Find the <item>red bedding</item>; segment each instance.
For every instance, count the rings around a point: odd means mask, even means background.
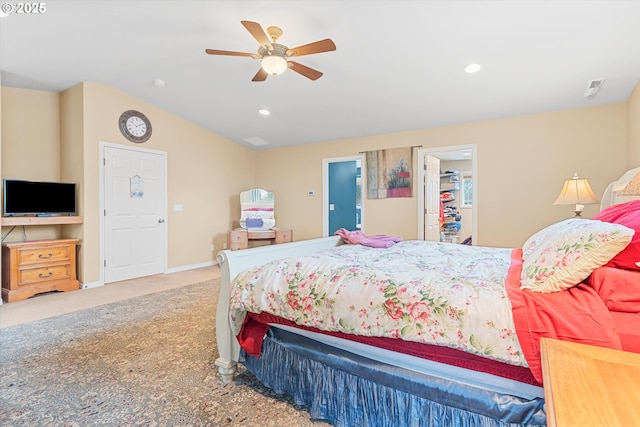
[[[533,376],[528,368],[519,366],[511,365],[451,348],[406,341],[400,338],[366,337],[335,332],[329,332],[309,327],[300,326],[288,320],[264,312],[259,314],[249,313],[238,338],[242,348],[255,357],[259,357],[263,338],[269,327],[268,323],[281,324],[345,339],[430,360],[441,363],[491,374],[535,385],[540,385]]]
[[[605,266],[595,269],[585,282],[594,288],[604,302],[611,311],[634,313],[640,313],[640,272],[610,267]]]
[[[561,292],[541,293],[520,289],[520,280],[522,265],[522,249],[515,249],[512,254],[512,262],[506,284],[512,308],[518,339],[534,377],[542,384],[542,374],[539,341],[541,337],[546,337],[621,350],[623,349],[619,335],[615,331],[615,326],[611,313],[596,291],[590,286],[583,283]]]
[[[640,353],[640,313],[610,312],[615,325],[615,330],[621,340],[623,350],[629,352]]]

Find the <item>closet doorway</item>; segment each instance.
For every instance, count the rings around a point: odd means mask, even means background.
[[[429,218],[433,216],[433,212],[440,210],[440,199],[428,196],[433,192],[433,176],[429,177],[427,167],[430,163],[429,158],[434,157],[440,161],[441,182],[445,182],[437,192],[441,194],[451,187],[455,189],[448,195],[456,199],[456,201],[442,204],[452,207],[447,210],[447,215],[451,215],[458,220],[456,224],[448,224],[456,227],[447,229],[447,233],[441,234],[442,240],[461,244],[469,239],[472,244],[477,244],[477,157],[475,144],[456,146],[418,149],[418,181],[417,185],[418,205],[418,239],[425,240],[433,240],[433,230],[429,231],[431,222]],[[459,180],[453,185],[449,185],[450,180]],[[431,189],[428,183],[432,184]]]

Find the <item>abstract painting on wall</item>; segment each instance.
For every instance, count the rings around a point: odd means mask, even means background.
[[[367,179],[367,197],[370,199],[376,199],[400,197],[412,197],[412,147],[387,149],[365,152],[366,157]]]

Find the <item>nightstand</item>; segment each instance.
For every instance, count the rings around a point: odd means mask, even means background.
[[[26,299],[37,294],[52,291],[70,291],[79,289],[79,282],[76,275],[76,246],[79,241],[78,239],[60,239],[58,240],[46,240],[6,243],[2,245],[2,299],[6,302],[12,302]]]
[[[604,348],[547,338],[541,338],[542,363],[547,423],[549,427],[564,427],[568,426],[583,427],[621,427],[640,426],[640,354]]]

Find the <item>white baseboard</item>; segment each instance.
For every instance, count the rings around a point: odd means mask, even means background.
[[[185,271],[201,268],[208,267],[216,264],[218,264],[213,261],[207,261],[207,262],[189,265],[171,268],[166,271],[165,274],[175,273]]]
[[[99,282],[82,283],[81,288],[82,289],[88,289],[92,288],[101,287],[105,285],[103,284],[105,283],[97,281]]]
[[[166,270],[164,274],[168,274],[186,271],[201,268],[212,266],[218,263],[211,261],[195,264],[171,268]],[[96,281],[98,282],[82,283],[81,285],[81,289],[87,289],[99,287],[104,286],[104,282]]]

